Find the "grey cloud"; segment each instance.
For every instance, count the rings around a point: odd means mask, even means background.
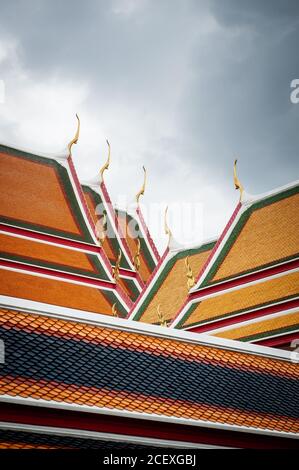
[[[22,65],[35,82],[41,81],[50,76],[55,76],[60,79],[89,81],[90,91],[86,106],[94,112],[103,100],[113,103],[121,102],[123,107],[139,109],[140,117],[162,113],[169,122],[174,121],[171,133],[161,128],[159,137],[148,136],[142,159],[150,164],[156,180],[162,185],[162,174],[179,181],[180,175],[176,171],[176,162],[183,162],[185,166],[185,186],[181,191],[188,191],[188,178],[195,174],[199,174],[218,188],[215,196],[222,195],[231,183],[232,163],[235,153],[240,155],[240,174],[249,191],[260,192],[288,182],[298,176],[299,106],[290,102],[290,81],[299,77],[299,4],[297,0],[225,0],[186,0],[140,1],[141,6],[128,15],[118,14],[112,9],[121,2],[95,1],[63,1],[13,0],[0,3],[0,38],[17,39],[19,43],[19,55]],[[3,123],[3,133],[9,135],[9,123]],[[171,199],[178,199],[178,191],[166,195]]]

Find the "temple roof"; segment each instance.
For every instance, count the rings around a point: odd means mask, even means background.
[[[0,370],[0,410],[8,423],[0,423],[0,447],[78,447],[97,448],[111,438],[122,448],[137,445],[134,438],[147,445],[208,445],[233,446],[273,446],[273,437],[280,446],[293,446],[299,434],[299,415],[294,396],[298,395],[298,367],[289,351],[277,350],[265,346],[277,346],[289,349],[292,340],[298,338],[299,326],[299,181],[259,196],[248,196],[235,174],[235,185],[240,191],[240,201],[220,236],[192,247],[178,245],[173,238],[165,216],[165,230],[169,238],[165,253],[160,256],[144,219],[139,200],[145,189],[146,173],[144,168],[144,183],[136,198],[136,204],[126,211],[113,206],[103,175],[110,162],[110,143],[108,159],[94,182],[80,183],[71,158],[71,147],[78,139],[79,126],[76,135],[64,152],[55,155],[39,154],[0,144],[1,212],[0,228],[1,260],[0,336],[5,342],[6,363]],[[88,432],[83,445],[81,431]]]
[[[87,410],[91,413],[117,414],[159,421],[170,419],[203,427],[226,425],[226,429],[294,437],[298,430],[298,408],[293,398],[298,392],[298,366],[289,360],[286,352],[222,339],[165,329],[151,325],[147,326],[128,321],[100,316],[95,320],[92,316],[74,311],[62,316],[57,308],[50,311],[31,309],[31,313],[19,307],[12,309],[4,300],[0,318],[1,337],[5,340],[7,352],[7,365],[0,370],[1,382],[1,401],[20,404],[36,404],[40,407],[57,407],[65,409]]]
[[[295,333],[299,331],[299,318],[297,312],[292,313],[291,319],[284,316],[283,311],[297,307],[299,296],[299,267],[298,252],[299,242],[298,181],[283,187],[259,196],[250,196],[245,194],[243,200],[238,205],[208,259],[198,275],[196,285],[191,289],[184,306],[178,311],[172,324],[176,328],[188,328],[198,332],[207,332],[226,337],[232,337],[246,341],[256,341],[292,330]],[[275,320],[268,321],[266,317],[274,313],[273,309],[276,305]],[[250,334],[242,333],[247,331],[250,323]]]
[[[67,152],[56,155],[41,155],[2,145],[0,149],[1,183],[1,261],[2,293],[6,295],[17,296],[21,298],[112,315],[113,304],[121,316],[125,317],[132,303],[130,298],[131,290],[126,283],[135,282],[130,279],[126,281],[121,279],[116,283],[113,274],[113,268],[103,248],[99,244],[96,233],[96,228],[73,166],[71,155]]]
[[[298,210],[299,200],[299,180],[282,188],[277,189],[265,195],[250,197],[237,207],[229,228],[219,240],[217,248],[210,259],[208,265],[198,281],[197,287],[204,286],[256,271],[298,257],[299,253],[298,243],[299,225],[299,214]],[[268,242],[271,236],[271,243]]]

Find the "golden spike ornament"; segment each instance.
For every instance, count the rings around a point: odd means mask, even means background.
[[[147,173],[145,167],[143,166],[144,175],[144,179],[143,184],[140,190],[136,195],[136,200],[137,204],[139,204],[139,200],[142,194],[143,195],[144,195],[146,184]]]
[[[185,264],[187,275],[187,284],[188,292],[193,286],[194,288],[195,282],[195,278],[189,261],[189,257],[188,255],[185,259]]]
[[[98,221],[98,225],[99,223],[101,224],[101,228],[100,231],[97,227],[97,238],[101,245],[102,245],[105,239],[105,234],[107,227],[107,219],[106,214],[107,213],[103,212],[103,218]]]
[[[101,182],[103,182],[103,175],[105,171],[106,170],[108,169],[110,164],[111,150],[110,144],[108,140],[106,140],[106,142],[108,146],[108,156],[106,161],[102,168],[101,167],[100,172]]]
[[[234,164],[234,181],[235,189],[240,191],[240,201],[242,200],[242,196],[243,194],[244,188],[237,175],[237,159],[235,159]]]
[[[172,233],[169,227],[167,222],[168,206],[167,206],[165,210],[164,219],[164,226],[165,234],[168,235],[169,239],[168,237],[168,245],[169,245],[171,237],[172,237]]]
[[[134,266],[137,272],[139,271],[140,267],[140,257],[141,243],[139,237],[137,240],[137,249],[136,253],[134,257]]]
[[[118,317],[118,313],[116,308],[116,304],[115,302],[112,306],[112,314],[114,317]]]
[[[70,142],[68,145],[69,156],[70,155],[71,157],[71,151],[73,144],[77,144],[79,138],[80,130],[80,120],[78,116],[78,114],[76,114],[77,122],[77,129],[74,137]]]
[[[119,276],[120,264],[122,255],[121,250],[119,250],[119,254],[117,259],[116,262],[115,267],[113,269],[113,275],[116,282],[118,282],[119,278]]]
[[[167,322],[162,312],[161,311],[161,304],[158,304],[157,309],[157,313],[160,325],[160,326],[167,327]]]

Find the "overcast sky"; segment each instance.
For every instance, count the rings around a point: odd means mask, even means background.
[[[63,148],[72,137],[76,126],[75,112],[81,117],[81,138],[73,153],[76,167],[81,180],[93,179],[106,158],[106,138],[110,139],[112,150],[112,164],[106,176],[107,185],[114,201],[132,200],[142,182],[142,164],[148,169],[148,184],[143,203],[194,203],[200,220],[194,233],[181,234],[175,220],[178,208],[171,211],[171,223],[175,234],[181,242],[194,242],[220,233],[238,201],[238,195],[233,186],[232,169],[235,154],[239,159],[239,176],[248,193],[259,194],[298,178],[299,122],[299,105],[290,101],[291,81],[299,77],[299,0],[87,0],[83,1],[33,0],[0,0],[0,78],[5,84],[5,102],[0,104],[0,140],[42,152],[54,152]],[[166,237],[159,238],[157,224],[153,222],[151,228],[161,250],[165,245]]]

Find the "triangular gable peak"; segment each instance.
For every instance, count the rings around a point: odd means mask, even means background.
[[[18,284],[20,297],[31,295],[32,299],[47,301],[61,305],[65,302],[71,305],[93,310],[98,313],[112,314],[111,307],[115,302],[124,317],[132,302],[115,282],[111,265],[103,249],[99,246],[93,222],[77,177],[69,150],[53,155],[33,152],[1,144],[0,149],[1,183],[2,196],[1,207],[1,226],[2,258],[1,265],[5,292],[9,295],[14,292],[14,284]],[[14,280],[13,275],[20,278],[18,283]]]
[[[278,315],[285,310],[296,308],[296,303],[299,295],[298,288],[298,235],[299,219],[298,214],[299,182],[297,181],[260,196],[250,196],[244,193],[242,198],[208,260],[201,271],[195,287],[190,291],[189,300],[177,316],[172,325],[177,328],[191,328],[195,331],[215,333],[225,331],[229,338],[228,325],[239,322],[253,321],[259,329],[268,327],[268,333],[271,337],[271,322],[258,323],[257,318],[274,313]],[[298,316],[292,310],[293,319],[284,318],[288,322],[298,326]],[[250,338],[246,334],[247,328],[243,338]],[[274,324],[281,323],[282,318]],[[242,335],[240,330],[240,340]]]
[[[298,257],[298,243],[299,221],[298,205],[299,201],[299,180],[258,196],[252,196],[244,193],[242,201],[237,207],[232,217],[228,223],[206,265],[199,275],[196,285],[192,290],[194,292],[200,288],[212,284],[225,281],[270,267],[278,263],[282,263]]]

